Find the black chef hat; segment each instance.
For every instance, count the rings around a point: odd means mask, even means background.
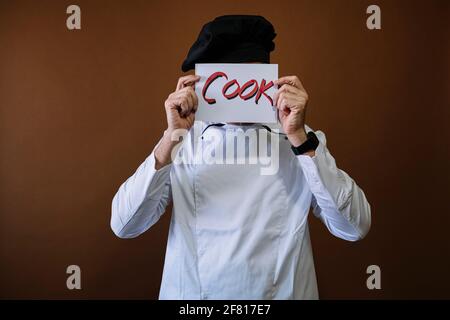
[[[276,35],[274,28],[271,23],[262,16],[242,15],[228,15],[219,17],[204,25],[196,41],[191,47],[185,60],[182,65],[182,70],[185,72],[194,68],[196,63],[232,63],[255,62],[270,63],[270,52],[274,50],[275,46],[273,40]]]

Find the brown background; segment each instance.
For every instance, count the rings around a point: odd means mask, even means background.
[[[226,14],[262,14],[273,23],[278,33],[272,62],[279,64],[281,75],[299,75],[311,97],[308,113],[308,124],[327,133],[329,147],[341,168],[350,173],[365,191],[373,210],[373,226],[367,238],[357,243],[344,242],[330,235],[318,220],[311,218],[311,230],[321,298],[450,298],[449,204],[448,134],[449,100],[448,1],[158,1],[75,1],[82,9],[82,31],[69,31],[66,27],[66,9],[73,1],[12,1],[0,0],[0,298],[157,298],[161,278],[170,211],[148,232],[134,240],[120,240],[113,235],[109,226],[111,200],[118,187],[147,156],[165,128],[163,103],[180,75],[180,64],[203,24],[216,16]],[[382,12],[382,31],[369,31],[365,25],[367,5],[380,4]],[[76,264],[82,268],[82,291],[66,289],[66,266]],[[382,271],[382,290],[369,291],[366,287],[366,266],[378,264]]]

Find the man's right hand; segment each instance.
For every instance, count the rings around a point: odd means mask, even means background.
[[[165,132],[161,142],[155,152],[155,169],[157,170],[172,162],[171,156],[173,148],[180,142],[175,138],[179,137],[180,133],[176,133],[176,130],[188,130],[193,126],[195,118],[195,114],[198,104],[198,100],[194,90],[195,84],[201,77],[193,75],[190,75],[179,78],[175,91],[169,95],[165,102],[165,106],[167,121],[167,129]]]
[[[195,84],[201,77],[193,75],[190,75],[179,78],[175,91],[169,95],[165,102],[165,106],[168,128],[167,132],[171,133],[177,129],[184,129],[189,130],[194,123],[195,117],[195,111],[197,110],[198,100],[194,88]]]

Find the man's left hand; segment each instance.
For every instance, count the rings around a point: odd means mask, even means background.
[[[307,137],[305,127],[305,120],[306,108],[308,100],[308,95],[301,82],[297,76],[286,76],[274,81],[275,85],[278,85],[278,90],[274,96],[274,104],[278,110],[278,115],[284,131],[286,134],[291,144],[295,147],[300,145],[307,140]]]

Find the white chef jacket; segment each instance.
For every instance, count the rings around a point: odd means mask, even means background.
[[[370,228],[370,207],[363,192],[345,172],[337,168],[334,159],[327,149],[325,135],[320,131],[315,132],[320,142],[313,157],[305,155],[295,156],[287,139],[282,134],[266,130],[268,136],[279,135],[279,169],[275,174],[261,175],[261,164],[207,164],[200,161],[186,161],[169,164],[156,171],[154,152],[140,165],[136,172],[121,185],[112,202],[111,228],[119,238],[133,238],[143,233],[156,223],[165,210],[168,203],[173,200],[173,207],[159,299],[318,299],[318,291],[307,219],[310,207],[334,236],[353,242],[364,237]],[[196,121],[194,126],[201,126],[202,130],[190,130],[180,149],[185,157],[191,160],[211,152],[209,148],[199,148],[199,144],[218,140],[231,130],[237,130],[239,135],[251,128],[264,130],[260,124],[241,126],[229,124],[219,127]],[[269,136],[267,144],[273,143]]]

